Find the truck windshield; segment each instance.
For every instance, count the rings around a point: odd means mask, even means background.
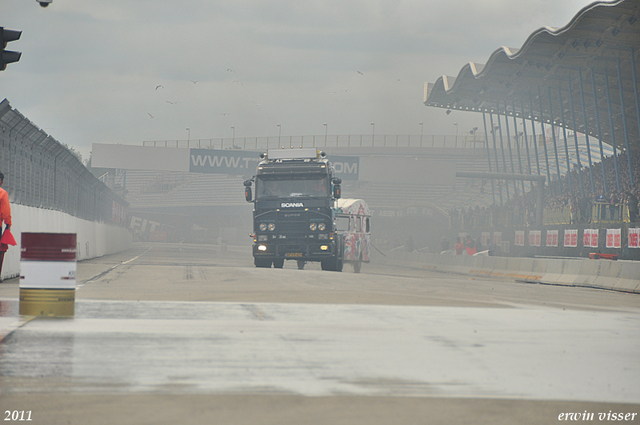
[[[259,176],[256,182],[256,199],[291,197],[324,197],[328,196],[329,190],[328,178],[324,175],[317,178],[293,179],[289,178],[275,178],[271,176],[264,178]]]

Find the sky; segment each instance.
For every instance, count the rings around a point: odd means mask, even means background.
[[[22,31],[21,39],[8,44],[7,49],[22,52],[22,59],[0,72],[0,100],[7,98],[12,106],[53,137],[89,158],[92,143],[140,145],[145,141],[286,136],[384,134],[454,135],[482,125],[481,114],[426,107],[423,103],[424,82],[434,82],[442,75],[456,76],[467,62],[485,63],[493,52],[502,46],[520,48],[530,34],[541,27],[564,27],[590,0],[333,0],[299,1],[287,0],[179,0],[56,0],[44,9],[34,0],[0,0],[0,27]]]

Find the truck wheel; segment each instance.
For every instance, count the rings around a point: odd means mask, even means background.
[[[333,258],[325,260],[321,261],[321,266],[322,270],[335,271],[341,272],[343,268],[343,262],[342,258]]]
[[[343,268],[344,262],[342,257],[338,258],[336,258],[335,263],[335,267],[333,270],[338,272],[342,272]]]
[[[362,264],[361,257],[360,259],[353,263],[354,274],[355,273],[360,273]]]
[[[299,270],[303,270],[306,262],[303,260],[297,260],[297,266]]]
[[[268,259],[260,258],[254,258],[254,263],[256,267],[261,268],[270,268],[271,266],[272,260]]]
[[[275,259],[274,258],[273,263],[274,268],[283,268],[284,262],[286,260],[282,259]]]
[[[338,272],[342,272],[344,264],[344,240],[340,235],[339,240],[339,244],[338,253],[335,259],[335,267],[333,270]]]

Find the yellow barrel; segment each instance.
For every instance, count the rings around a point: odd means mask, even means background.
[[[30,316],[67,317],[74,317],[75,293],[75,289],[32,289],[20,288],[19,314]]]

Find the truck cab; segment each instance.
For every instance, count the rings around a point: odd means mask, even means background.
[[[324,153],[313,148],[302,148],[298,149],[270,149],[266,154],[262,154],[254,177],[244,182],[246,201],[254,203],[253,218],[253,254],[255,266],[282,268],[285,260],[296,260],[299,268],[304,268],[305,263],[311,261],[320,262],[323,270],[341,271],[343,266],[344,246],[342,237],[336,230],[336,202],[340,197],[340,179],[334,177],[334,170]],[[255,184],[255,197],[252,189]]]

